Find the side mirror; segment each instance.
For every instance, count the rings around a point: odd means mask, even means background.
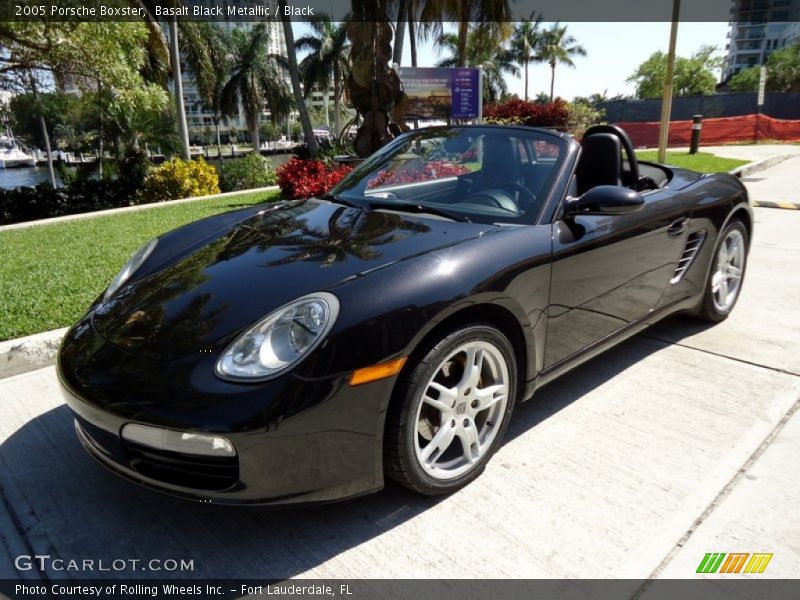
[[[620,186],[602,185],[591,188],[581,196],[568,202],[566,206],[566,217],[570,218],[581,214],[600,215],[619,215],[628,214],[640,210],[645,201],[639,192]]]

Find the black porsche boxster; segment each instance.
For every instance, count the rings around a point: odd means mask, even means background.
[[[387,476],[425,495],[453,492],[477,477],[500,445],[516,402],[530,399],[543,384],[668,315],[683,311],[712,322],[726,319],[740,294],[754,219],[744,185],[727,173],[709,175],[638,161],[626,133],[612,126],[591,127],[580,143],[570,135],[526,127],[458,126],[417,130],[401,136],[367,160],[324,197],[254,206],[197,221],[150,241],[136,253],[65,338],[58,358],[58,374],[81,442],[100,463],[135,482],[183,497],[217,503],[285,504],[328,501],[380,490]]]

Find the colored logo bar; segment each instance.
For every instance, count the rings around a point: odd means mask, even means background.
[[[724,573],[728,574],[737,573],[743,573],[758,574],[763,573],[774,555],[770,553],[706,553],[697,568],[695,572],[705,574]]]

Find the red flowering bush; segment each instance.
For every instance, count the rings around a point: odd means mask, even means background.
[[[422,169],[414,168],[391,170],[387,169],[368,181],[366,188],[374,188],[386,185],[396,185],[457,176],[471,171],[467,167],[442,160],[435,160],[425,163]]]
[[[558,97],[552,103],[542,104],[514,98],[502,103],[488,106],[484,108],[484,120],[489,123],[521,125],[543,127],[564,128],[568,125],[569,117],[568,102]]]
[[[550,158],[558,158],[560,151],[559,145],[552,144],[543,140],[536,140],[533,144],[535,154],[537,158],[549,157]]]
[[[463,153],[458,157],[458,161],[462,163],[475,162],[478,157],[477,147],[474,146],[467,151]]]
[[[282,197],[286,199],[299,199],[323,195],[342,180],[345,176],[351,172],[352,168],[347,166],[332,167],[319,160],[306,160],[294,157],[276,169],[277,182],[281,190]]]

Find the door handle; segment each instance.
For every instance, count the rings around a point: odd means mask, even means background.
[[[672,222],[668,227],[667,232],[670,237],[680,237],[687,230],[688,222],[688,218],[682,217]]]

